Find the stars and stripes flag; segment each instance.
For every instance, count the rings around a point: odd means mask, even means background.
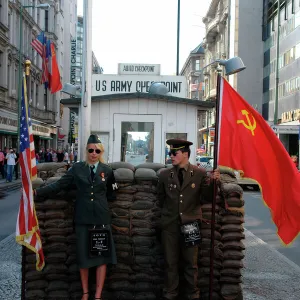
[[[32,40],[31,44],[34,50],[35,49],[41,57],[43,57],[44,50],[45,46],[45,38],[43,30],[34,40]]]
[[[20,155],[19,159],[21,171],[22,185],[22,193],[16,227],[16,241],[36,253],[36,269],[40,271],[43,269],[45,263],[39,227],[35,209],[32,185],[32,181],[37,177],[37,170],[33,135],[29,109],[27,98],[26,83],[25,75],[23,79],[22,90],[21,112],[20,119]]]

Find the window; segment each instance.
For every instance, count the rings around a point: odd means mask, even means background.
[[[154,122],[121,122],[121,161],[129,162],[130,164],[137,165],[146,162],[153,162],[154,148]]]
[[[198,71],[200,70],[200,61],[198,58],[195,62],[195,70]]]
[[[48,10],[45,10],[45,30],[47,33],[49,29],[48,24],[49,18],[48,14]]]

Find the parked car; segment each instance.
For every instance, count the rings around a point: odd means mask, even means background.
[[[197,156],[196,159],[196,165],[199,167],[206,168],[204,169],[210,168],[212,167],[211,162],[212,159],[213,161],[213,157],[209,156]]]

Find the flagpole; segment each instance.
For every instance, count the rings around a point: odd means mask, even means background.
[[[210,260],[210,269],[209,292],[209,299],[212,300],[213,298],[213,294],[214,272],[214,258],[215,236],[215,221],[216,203],[216,199],[218,192],[218,187],[217,182],[214,178],[213,185],[213,197],[212,201],[211,220],[211,237]],[[217,169],[218,165],[219,141],[220,107],[221,89],[220,88],[221,80],[221,76],[218,72],[217,81],[217,89],[216,102],[215,129],[214,152],[214,159],[213,170]]]

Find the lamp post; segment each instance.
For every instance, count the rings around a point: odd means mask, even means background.
[[[178,5],[177,12],[177,49],[176,66],[176,74],[178,77],[179,73],[179,52],[180,36],[180,0],[178,0],[177,7]]]
[[[22,88],[22,53],[23,33],[23,13],[24,9],[29,8],[40,8],[46,10],[50,9],[50,4],[46,3],[42,4],[36,5],[27,5],[23,6],[21,3],[20,8],[20,23],[19,30],[20,28],[19,46],[19,54],[18,75],[19,79],[18,86],[18,114],[17,112],[18,120],[18,126],[17,130],[18,134],[18,143],[17,148],[19,151],[20,145],[20,122],[21,108]]]
[[[276,69],[275,92],[274,114],[274,125],[277,125],[278,123],[278,110],[279,86],[279,39],[280,35],[279,31],[280,27],[280,0],[277,0],[277,31],[276,50]]]

